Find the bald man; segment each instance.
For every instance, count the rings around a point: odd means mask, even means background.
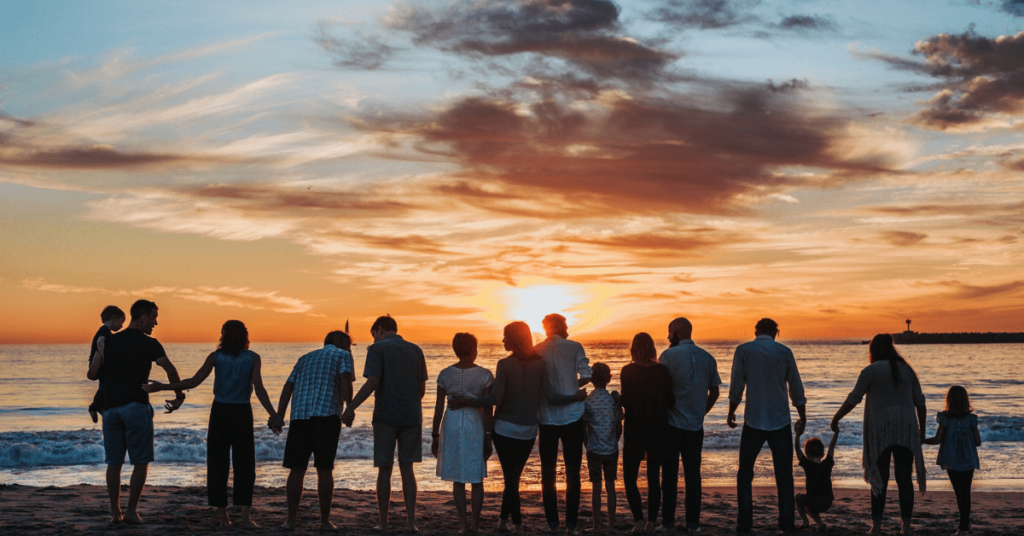
[[[692,532],[699,528],[702,489],[701,482],[701,459],[704,434],[703,427],[704,416],[712,409],[720,395],[720,378],[715,358],[692,341],[692,324],[687,318],[675,318],[669,325],[668,336],[671,346],[660,355],[659,362],[668,368],[671,375],[675,401],[669,415],[670,435],[675,453],[663,466],[662,494],[664,498],[663,515],[663,527],[670,529],[675,527],[675,512],[677,503],[679,463],[682,458],[685,483],[685,502],[686,528]]]

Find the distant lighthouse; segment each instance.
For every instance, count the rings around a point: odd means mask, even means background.
[[[908,319],[905,321],[907,325],[907,330],[904,332],[908,334],[912,333],[911,328],[910,330],[911,321],[912,320]]]

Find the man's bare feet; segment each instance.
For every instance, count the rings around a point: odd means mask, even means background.
[[[254,530],[262,527],[250,519],[246,520],[240,521],[240,525],[243,529]]]
[[[96,410],[90,409],[88,411],[93,423],[98,423],[98,413]]]
[[[281,529],[287,531],[291,531],[295,529],[295,522],[293,521],[286,521],[281,527]]]
[[[123,522],[129,525],[142,525],[145,523],[136,511],[130,511],[123,516]]]
[[[517,525],[515,525],[514,528],[513,533],[517,535],[521,536],[525,534],[525,526],[521,524]]]
[[[872,524],[871,528],[867,534],[870,536],[879,536],[881,533],[881,525],[880,521],[872,520]]]
[[[500,519],[496,529],[497,533],[507,533],[513,531],[509,527],[508,520]]]
[[[820,534],[820,533],[824,533],[827,531],[828,527],[824,522],[817,524],[815,531]]]
[[[413,523],[409,523],[406,527],[406,532],[414,533],[414,534],[419,532],[419,530],[417,526]]]
[[[634,527],[631,532],[633,534],[641,534],[645,532],[646,523],[642,520],[635,522]]]
[[[228,515],[225,507],[221,507],[217,509],[215,517],[215,524],[220,527],[228,527],[232,524]]]
[[[320,531],[337,531],[338,529],[332,522],[328,521],[324,522],[322,521],[318,529]]]
[[[373,531],[383,534],[388,532],[388,525],[386,524],[380,524],[372,528]]]
[[[644,532],[648,533],[653,533],[655,530],[655,522],[653,521],[648,521],[645,526]]]

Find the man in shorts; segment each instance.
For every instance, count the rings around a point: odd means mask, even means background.
[[[318,477],[318,495],[322,530],[336,529],[330,519],[334,488],[333,468],[340,434],[342,404],[349,404],[352,395],[353,359],[350,352],[351,338],[343,331],[332,331],[326,336],[323,348],[306,354],[298,360],[283,388],[275,418],[271,420],[270,427],[276,433],[280,433],[284,425],[283,416],[291,400],[292,405],[288,435],[286,441],[283,466],[290,469],[286,488],[288,512],[284,530],[295,529],[298,508],[303,489],[304,480],[311,454]]]
[[[148,382],[153,362],[164,369],[170,383],[181,381],[177,371],[166,355],[162,345],[150,335],[157,324],[158,308],[151,300],[137,300],[130,309],[131,322],[125,330],[106,338],[104,351],[95,353],[93,365],[101,372],[101,382],[105,404],[102,429],[107,470],[106,479],[111,509],[111,523],[143,524],[137,508],[148,474],[148,464],[154,460],[154,440],[153,409],[150,404],[148,393],[141,388]],[[121,472],[126,452],[133,466],[127,510],[122,516],[120,505]],[[185,401],[185,394],[176,390],[176,398],[165,402],[167,413],[175,411]]]
[[[416,517],[417,484],[412,464],[422,462],[422,399],[425,393],[427,374],[424,355],[419,346],[406,341],[397,334],[397,322],[389,316],[382,316],[375,321],[370,331],[375,343],[368,348],[364,371],[366,381],[342,417],[343,422],[350,427],[354,418],[354,410],[375,392],[373,419],[374,445],[374,466],[378,468],[376,491],[380,523],[378,531],[387,532],[392,477],[396,444],[398,448],[398,457],[407,516],[407,531],[417,532]]]

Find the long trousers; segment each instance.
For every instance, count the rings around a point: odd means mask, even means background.
[[[962,531],[970,531],[971,495],[971,487],[974,474],[974,469],[966,471],[947,470],[956,498],[960,516],[958,529]]]
[[[670,436],[672,443],[672,451],[669,457],[662,465],[663,526],[674,527],[677,501],[680,457],[682,461],[685,484],[685,516],[687,529],[692,530],[699,528],[702,492],[701,474],[702,452],[704,430],[691,431],[670,427]]]
[[[912,470],[914,463],[914,457],[912,451],[903,446],[890,446],[884,450],[877,460],[878,467],[883,487],[877,496],[872,490],[871,507],[873,520],[882,521],[890,473],[890,460],[895,465],[895,478],[898,488],[898,496],[902,521],[909,521],[912,517],[914,502],[914,492],[912,478]]]
[[[581,469],[583,457],[583,445],[585,438],[585,423],[581,420],[565,425],[539,425],[539,452],[541,460],[542,493],[546,520],[550,528],[557,528],[559,524],[556,483],[558,448],[559,440],[562,444],[562,452],[565,469],[566,491],[566,527],[572,529],[577,526],[581,492]]]
[[[737,527],[740,531],[752,530],[753,516],[752,483],[756,459],[766,441],[772,454],[779,506],[779,528],[787,533],[795,530],[793,467],[794,448],[791,425],[772,431],[760,430],[744,425],[741,436],[739,460],[739,469],[737,475],[738,520]]]
[[[650,455],[650,445],[638,444],[628,442],[623,445],[623,480],[627,501],[633,516],[634,522],[638,522],[644,519],[642,499],[638,485],[639,471],[640,465],[646,454],[647,460],[648,514],[648,521],[656,521],[661,503],[661,488],[660,481],[661,461]]]
[[[230,465],[234,467],[233,505],[251,506],[255,481],[255,453],[252,409],[250,404],[225,404],[214,401],[211,409],[207,441],[207,474],[208,500],[211,507],[227,507],[227,488]]]
[[[519,490],[521,477],[536,440],[524,440],[511,438],[493,433],[493,443],[502,471],[504,483],[501,506],[500,519],[507,521],[511,515],[512,523],[518,526],[522,524],[522,518],[520,494]]]

